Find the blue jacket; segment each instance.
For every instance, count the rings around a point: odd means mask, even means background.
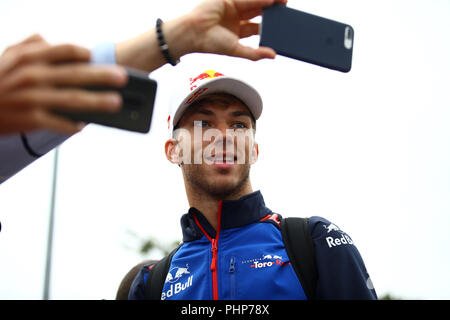
[[[224,200],[219,203],[217,233],[200,211],[193,207],[181,219],[183,235],[183,243],[173,257],[165,283],[161,299],[189,299],[196,300],[219,299],[286,299],[306,299],[305,294],[287,255],[279,226],[280,216],[266,207],[261,193],[257,191],[236,200]],[[351,238],[334,224],[321,217],[310,217],[308,229],[311,234],[315,248],[318,276],[317,299],[377,299],[376,294],[362,259]],[[150,266],[145,266],[136,277],[130,289],[129,299],[143,299],[146,280]]]

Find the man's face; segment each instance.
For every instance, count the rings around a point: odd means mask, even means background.
[[[258,147],[254,140],[254,131],[251,113],[245,105],[237,99],[231,96],[222,94],[215,94],[207,97],[187,110],[178,124],[179,129],[175,132],[182,161],[182,168],[185,179],[191,186],[218,198],[225,198],[239,192],[249,181],[249,172],[251,164],[257,159]]]

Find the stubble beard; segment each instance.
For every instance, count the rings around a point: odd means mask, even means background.
[[[187,183],[197,193],[203,194],[217,200],[236,199],[236,197],[240,196],[249,181],[250,164],[246,163],[238,166],[238,180],[235,182],[221,182],[220,179],[216,179],[209,177],[207,173],[203,172],[202,165],[191,164],[187,165],[188,164],[183,165],[183,174]],[[223,174],[228,174],[224,172]]]

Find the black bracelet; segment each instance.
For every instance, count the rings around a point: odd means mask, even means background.
[[[174,60],[172,56],[170,54],[168,49],[168,45],[167,45],[163,36],[162,30],[161,25],[162,27],[162,20],[158,18],[156,24],[156,30],[160,48],[166,60],[173,66],[174,66],[180,62],[180,60]]]

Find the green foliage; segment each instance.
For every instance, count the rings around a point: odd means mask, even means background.
[[[389,293],[386,293],[380,297],[379,296],[379,300],[402,300],[401,298],[394,296],[393,295]]]
[[[141,255],[151,259],[159,252],[163,256],[167,255],[175,248],[179,245],[180,241],[173,240],[169,243],[164,243],[155,238],[150,236],[144,238],[131,231],[126,232],[133,238],[133,242],[137,243],[130,248],[130,246],[126,246],[132,250],[137,250]]]

